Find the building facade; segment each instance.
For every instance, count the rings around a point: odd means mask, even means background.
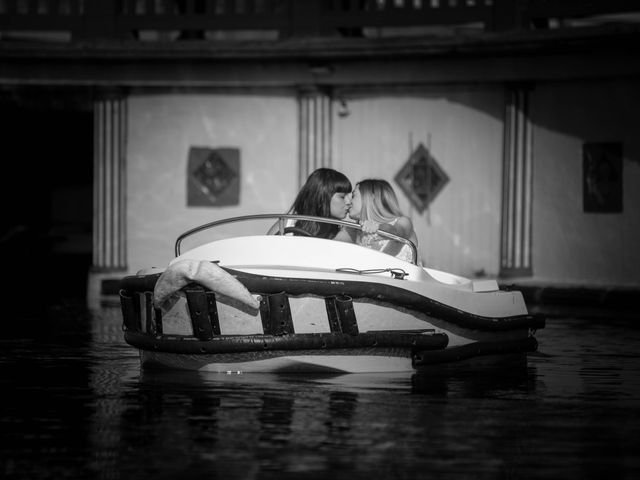
[[[474,278],[484,276],[558,284],[639,286],[640,253],[634,247],[640,235],[639,146],[634,119],[640,106],[635,24],[612,28],[579,23],[607,11],[575,11],[575,19],[536,2],[494,0],[467,2],[240,2],[121,2],[99,12],[83,2],[67,1],[68,39],[24,42],[26,19],[39,16],[19,2],[4,2],[0,17],[2,31],[1,78],[3,90],[24,99],[35,89],[75,88],[92,114],[92,224],[90,292],[100,292],[100,282],[152,266],[164,266],[173,258],[175,237],[196,225],[236,215],[286,212],[309,172],[324,165],[344,172],[354,183],[363,178],[385,178],[395,187],[402,208],[413,221],[425,265]],[[617,8],[628,14],[632,8],[622,1]]]

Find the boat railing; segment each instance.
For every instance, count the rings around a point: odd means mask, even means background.
[[[277,219],[277,229],[275,234],[283,235],[293,227],[285,225],[287,220],[297,220],[325,223],[351,228],[362,232],[362,227],[359,223],[322,217],[293,214],[257,214],[252,215],[233,217],[219,220],[207,223],[191,229],[183,233],[177,237],[175,245],[175,256],[178,257],[181,253],[181,243],[188,237],[200,232],[231,223],[269,219]],[[383,237],[395,241],[400,242],[410,247],[411,255],[411,263],[416,264],[418,256],[416,245],[410,240],[392,233],[378,230],[378,234]]]

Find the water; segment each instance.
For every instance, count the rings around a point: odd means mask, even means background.
[[[4,318],[0,352],[1,412],[1,478],[156,479],[218,478],[231,479],[374,479],[454,478],[458,479],[637,478],[640,473],[640,360],[640,327],[613,318],[592,320],[561,318],[547,320],[547,327],[537,333],[540,351],[529,357],[528,365],[506,371],[470,372],[442,375],[366,375],[328,376],[226,375],[177,372],[140,372],[137,352],[122,341],[120,310],[113,306],[90,312],[74,304],[45,309],[36,315]]]

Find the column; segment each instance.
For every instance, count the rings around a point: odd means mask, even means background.
[[[520,86],[508,87],[505,116],[503,163],[502,200],[501,254],[500,277],[532,276],[531,249],[532,233],[532,130],[529,115],[529,87]]]
[[[127,117],[127,106],[125,97],[118,96],[99,100],[94,103],[94,160],[93,203],[93,272],[123,271],[127,268],[126,245],[126,177],[125,168]]]
[[[327,92],[311,88],[298,91],[299,133],[299,188],[303,185],[309,175],[317,168],[326,167],[330,168],[332,164],[332,98]]]

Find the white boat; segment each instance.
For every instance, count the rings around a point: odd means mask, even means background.
[[[534,331],[545,326],[544,317],[529,315],[521,292],[501,290],[495,280],[473,280],[418,265],[416,248],[411,241],[389,234],[382,234],[409,245],[413,253],[412,263],[354,244],[300,235],[299,229],[284,226],[296,221],[318,221],[350,228],[361,228],[350,222],[298,215],[267,214],[232,218],[202,225],[183,234],[176,240],[176,257],[163,268],[151,268],[123,278],[120,291],[125,341],[140,350],[142,366],[232,373],[259,372],[334,372],[339,373],[408,372],[468,363],[480,365],[497,361],[520,361],[537,348]],[[221,238],[214,232],[228,226],[278,219],[279,228],[275,235],[257,234]],[[205,233],[215,238],[181,253],[182,242]]]

